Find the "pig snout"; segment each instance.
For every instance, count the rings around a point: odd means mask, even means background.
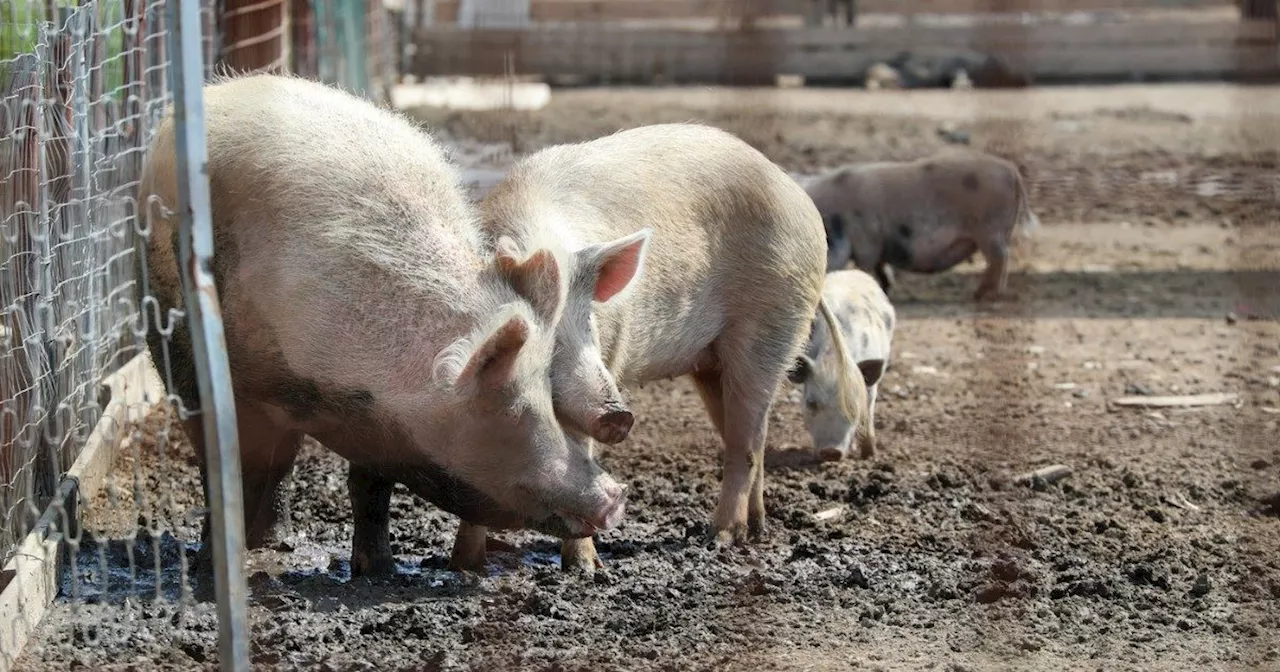
[[[620,404],[611,404],[598,416],[590,422],[588,434],[595,440],[608,445],[620,443],[627,438],[634,424],[634,414]]]
[[[806,425],[811,437],[814,454],[821,461],[839,461],[847,456],[854,438],[854,428],[831,403],[817,404],[818,411],[809,410],[806,414]]]
[[[618,524],[623,518],[626,500],[626,487],[612,481],[603,489],[604,499],[594,512],[585,516],[565,511],[558,512],[559,516],[569,523],[570,532],[576,532],[581,536],[591,536],[599,531],[610,529]],[[572,529],[576,523],[577,529]]]
[[[607,483],[600,486],[594,505],[557,509],[553,517],[542,520],[531,526],[539,532],[566,539],[590,537],[601,531],[613,528],[622,521],[625,511],[627,486],[619,484],[609,478]]]

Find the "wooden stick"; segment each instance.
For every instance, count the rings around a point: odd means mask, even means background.
[[[1030,483],[1038,478],[1042,480],[1046,483],[1053,483],[1070,475],[1074,472],[1070,466],[1060,464],[1047,466],[1039,469],[1017,475],[1012,480],[1016,483]]]
[[[1159,396],[1129,396],[1117,398],[1111,401],[1115,406],[1126,407],[1170,408],[1175,407],[1186,408],[1191,407],[1221,405],[1235,402],[1239,399],[1239,395],[1235,393],[1208,393],[1195,395]]]

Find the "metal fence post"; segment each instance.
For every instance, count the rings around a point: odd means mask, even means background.
[[[170,1],[170,54],[177,57],[171,67],[176,135],[176,151],[181,275],[183,283],[202,408],[208,471],[216,594],[218,603],[220,664],[223,670],[249,670],[247,607],[247,587],[244,575],[244,541],[242,492],[236,416],[218,296],[211,271],[213,240],[203,102],[203,58],[199,4],[196,0]]]
[[[367,63],[367,50],[365,44],[367,33],[365,22],[365,9],[363,0],[356,2],[345,0],[339,5],[344,27],[342,48],[347,67],[348,82],[345,88],[362,96],[368,96],[370,92],[369,83],[369,69]]]

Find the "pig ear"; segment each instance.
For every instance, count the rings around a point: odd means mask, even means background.
[[[517,315],[512,317],[491,333],[482,344],[475,348],[459,375],[456,384],[458,389],[474,393],[495,390],[507,384],[512,378],[517,357],[530,335],[530,325],[524,317]]]
[[[882,359],[871,359],[858,362],[857,365],[861,372],[865,382],[868,387],[876,384],[880,381],[885,369],[885,361]]]
[[[518,295],[529,301],[538,317],[549,322],[554,322],[563,306],[564,295],[560,265],[552,252],[545,248],[536,251],[526,259],[520,261],[517,246],[509,237],[503,237],[498,240],[496,259],[499,269]]]
[[[611,242],[587,247],[577,253],[583,262],[580,267],[596,274],[593,292],[593,300],[599,302],[607,302],[624,290],[641,275],[648,246],[653,229],[647,228]]]
[[[811,371],[812,363],[808,356],[800,355],[796,359],[792,367],[788,372],[788,377],[791,382],[798,385],[804,384],[809,377]]]

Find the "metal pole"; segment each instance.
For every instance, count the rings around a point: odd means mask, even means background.
[[[177,170],[180,266],[201,400],[210,499],[214,568],[219,626],[219,651],[221,670],[249,671],[250,667],[244,560],[243,504],[236,416],[219,302],[212,274],[213,241],[203,97],[203,71],[199,0],[170,1],[170,54],[178,57],[170,66],[173,89]]]

